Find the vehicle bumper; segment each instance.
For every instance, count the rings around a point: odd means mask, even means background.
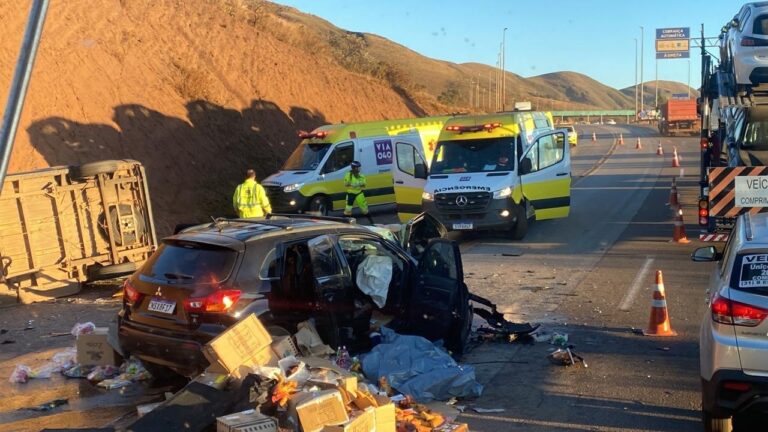
[[[285,192],[281,189],[271,187],[267,189],[267,194],[270,201],[270,204],[274,213],[297,213],[306,209],[309,203],[309,198],[303,195],[299,191]]]
[[[131,323],[119,318],[118,323],[118,338],[120,346],[123,352],[135,356],[144,361],[168,367],[183,375],[191,376],[201,372],[210,364],[203,354],[202,348],[206,342],[192,338],[186,338],[161,330]]]
[[[702,379],[702,409],[710,413],[716,418],[723,418],[748,411],[755,411],[768,412],[768,377],[759,377],[746,374],[739,370],[717,370],[710,380]],[[746,391],[738,391],[724,388],[724,383],[732,382],[749,384],[750,388]]]
[[[511,208],[515,205],[511,199],[508,198],[504,199],[491,199],[485,209],[465,212],[445,212],[439,209],[434,201],[422,201],[423,210],[433,216],[449,230],[453,231],[472,230],[470,231],[487,230],[508,230],[514,227],[514,213]],[[471,223],[472,229],[462,229],[454,228],[454,224],[466,224]],[[507,215],[502,217],[505,211]]]
[[[748,55],[746,53],[734,55],[734,67],[736,75],[737,84],[756,84],[768,82],[768,57],[758,57],[756,54]]]

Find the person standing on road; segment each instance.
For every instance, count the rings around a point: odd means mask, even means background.
[[[344,185],[346,188],[346,203],[344,211],[344,216],[351,216],[354,205],[358,206],[363,214],[372,226],[374,223],[372,217],[370,216],[366,199],[363,190],[366,186],[366,178],[360,171],[361,165],[359,161],[354,161],[350,164],[351,170],[344,175]]]
[[[245,181],[236,188],[233,198],[233,206],[239,218],[246,218],[263,217],[272,212],[271,205],[264,189],[256,180],[256,172],[252,169],[247,169]]]

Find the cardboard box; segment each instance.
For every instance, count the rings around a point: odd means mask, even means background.
[[[345,424],[350,421],[340,392],[336,390],[329,390],[316,393],[312,393],[302,392],[292,395],[289,401],[288,412],[289,416],[295,415],[298,419],[302,429],[305,432],[318,432],[322,430],[324,426]]]
[[[295,345],[291,336],[279,336],[274,338],[271,346],[272,350],[276,355],[278,360],[281,359],[292,356],[298,357],[300,354],[298,350]]]
[[[322,388],[330,388],[338,386],[342,387],[350,394],[355,395],[357,392],[358,381],[356,376],[350,372],[340,368],[334,363],[326,359],[315,357],[302,357],[301,360],[310,368],[310,378],[307,383],[316,385]]]
[[[395,406],[387,396],[374,395],[374,397],[377,401],[378,405],[374,410],[376,428],[376,432],[396,432],[396,411]]]
[[[76,342],[77,354],[77,363],[84,365],[104,366],[109,365],[117,365],[119,360],[117,354],[108,341],[108,327],[97,327],[92,333],[79,335]]]
[[[347,423],[340,425],[326,426],[321,430],[324,432],[377,432],[375,424],[375,415],[373,407],[362,411],[356,411],[351,419]]]
[[[219,365],[226,373],[231,373],[237,370],[239,366],[252,362],[259,364],[270,359],[274,355],[269,348],[273,339],[253,313],[231,327],[204,346],[203,353],[211,365]],[[220,369],[214,367],[212,371],[216,372]],[[268,352],[264,352],[266,347]]]
[[[220,417],[217,418],[217,432],[278,432],[278,425],[276,419],[264,415],[252,409],[241,412]]]

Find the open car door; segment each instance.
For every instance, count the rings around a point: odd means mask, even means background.
[[[531,203],[537,220],[563,218],[568,216],[570,207],[571,185],[571,170],[570,147],[567,142],[567,130],[559,130],[552,132],[544,133],[536,138],[534,142],[526,151],[520,161],[520,170],[523,194],[526,200]]]
[[[421,199],[427,177],[427,166],[425,162],[423,151],[420,146],[412,143],[398,141],[395,145],[395,159],[393,169],[393,177],[396,207],[397,214],[401,222],[405,222],[422,212]]]
[[[448,232],[444,225],[435,218],[427,213],[420,213],[402,225],[400,230],[399,237],[401,246],[414,258],[419,261],[430,240],[438,238],[444,238]]]
[[[444,239],[431,239],[419,262],[417,274],[414,275],[412,297],[409,307],[409,328],[415,333],[432,340],[442,339],[448,349],[459,355],[463,352],[470,330],[472,318],[472,311],[469,301],[469,292],[463,280],[463,270],[458,243]]]

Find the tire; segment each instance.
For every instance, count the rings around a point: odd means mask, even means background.
[[[511,237],[515,240],[522,240],[525,236],[527,232],[528,228],[528,221],[527,217],[524,203],[521,203],[521,205],[513,204],[513,213],[516,218],[515,226],[511,229]]]
[[[702,410],[702,420],[705,432],[732,432],[732,420],[730,417],[724,418],[716,418],[712,416],[712,414],[707,411]]]
[[[120,161],[114,160],[104,160],[106,161],[101,161],[84,164],[79,166],[75,166],[70,169],[70,178],[77,180],[83,180],[87,178],[92,177],[98,174],[112,173],[117,171]]]
[[[118,264],[102,266],[96,265],[89,266],[87,270],[88,274],[88,279],[92,281],[95,280],[109,279],[114,277],[127,275],[133,273],[138,268],[134,262],[127,262]]]
[[[322,216],[327,216],[332,209],[332,204],[328,198],[321,195],[317,195],[312,198],[308,206],[308,211],[316,213]]]

